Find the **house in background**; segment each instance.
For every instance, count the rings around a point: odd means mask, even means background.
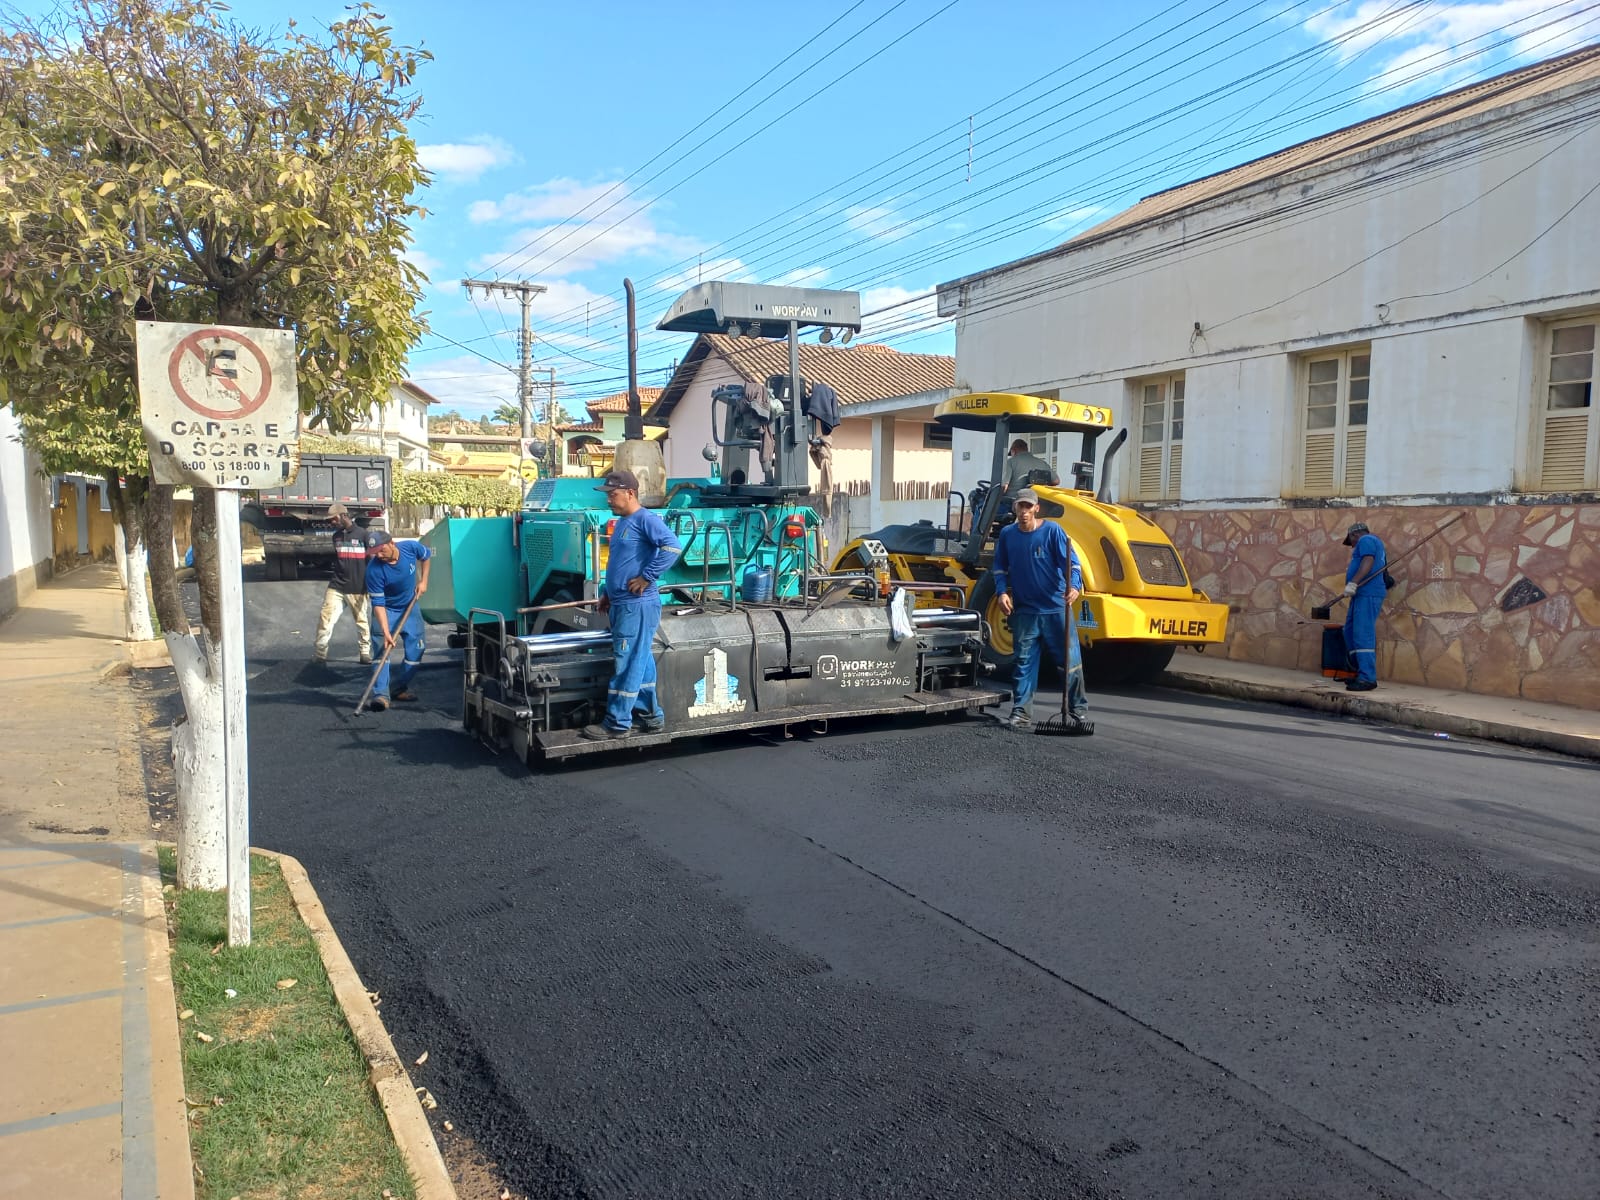
[[[554,428],[562,441],[562,475],[599,477],[608,469],[614,457],[616,445],[624,439],[628,397],[626,390],[586,403],[588,419],[583,422],[558,425]],[[642,386],[639,390],[642,409],[647,415],[664,389]],[[647,419],[644,430],[646,440],[660,440],[667,432],[665,425],[653,424]]]
[[[1122,500],[1148,506],[1179,547],[1197,585],[1234,606],[1228,655],[1275,665],[1317,666],[1321,629],[1303,616],[1341,587],[1349,552],[1340,543],[1349,522],[1367,521],[1396,556],[1456,514],[1464,514],[1417,555],[1393,567],[1399,582],[1380,621],[1379,677],[1600,708],[1600,417],[1593,402],[1600,361],[1600,202],[1593,167],[1600,154],[1600,47],[1592,47],[1431,99],[1153,196],[1055,249],[940,286],[939,313],[956,318],[960,388],[1008,390],[1110,407],[1132,435],[1115,481]],[[969,486],[982,466],[957,433],[956,486]]]
[[[489,434],[472,433],[436,432],[431,435],[430,449],[432,469],[469,477],[498,479],[525,486],[540,477],[542,463],[525,455],[523,441],[517,432]]]
[[[952,394],[956,361],[947,356],[908,354],[877,344],[800,344],[800,373],[807,382],[826,382],[839,394],[841,422],[832,435],[834,489],[864,499],[865,503],[851,505],[848,519],[833,536],[926,518],[942,523],[950,474],[950,430],[933,423],[933,407]],[[645,418],[669,426],[663,445],[668,477],[704,478],[710,465],[701,451],[712,442],[712,390],[725,384],[762,384],[769,376],[789,374],[787,341],[700,334]],[[820,485],[820,473],[811,466],[812,488]]]
[[[27,596],[53,575],[55,554],[54,545],[51,481],[44,475],[37,455],[20,444],[21,426],[9,406],[0,406],[0,619],[10,615]]]
[[[430,459],[429,442],[428,407],[439,401],[416,383],[406,380],[391,387],[386,402],[372,405],[358,422],[353,425],[346,437],[372,447],[374,451],[391,457],[399,467],[412,470],[439,469]]]

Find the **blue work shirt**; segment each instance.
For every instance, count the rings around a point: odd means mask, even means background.
[[[1375,535],[1367,532],[1359,537],[1352,550],[1352,558],[1347,568],[1346,581],[1352,581],[1358,577],[1362,560],[1369,555],[1374,559],[1370,575],[1357,589],[1356,596],[1384,596],[1388,592],[1382,577],[1386,564],[1386,551],[1382,541]]]
[[[660,603],[659,595],[655,590],[658,579],[681,553],[681,545],[676,535],[658,514],[642,507],[628,516],[617,518],[610,535],[605,585],[606,594],[611,604]],[[628,591],[628,580],[642,576],[650,586],[642,595],[634,595]]]
[[[388,563],[375,557],[367,564],[366,587],[371,604],[384,606],[397,616],[405,611],[416,593],[417,562],[431,558],[431,550],[420,542],[410,541],[396,541],[395,545],[400,555],[394,563]]]
[[[1003,528],[997,538],[992,570],[997,595],[1010,593],[1015,612],[1038,614],[1061,612],[1065,604],[1066,578],[1070,577],[1071,587],[1081,592],[1083,586],[1081,567],[1075,549],[1060,526],[1043,520],[1032,532],[1025,532],[1016,523]]]

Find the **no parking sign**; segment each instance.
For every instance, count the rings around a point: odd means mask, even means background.
[[[267,488],[284,484],[296,470],[299,429],[294,336],[292,331],[160,322],[138,322],[136,340],[142,424],[151,459],[153,479],[161,483],[226,489]]]

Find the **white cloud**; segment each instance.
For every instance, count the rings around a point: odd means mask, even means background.
[[[418,145],[419,159],[426,168],[447,180],[454,182],[471,182],[477,180],[486,170],[515,161],[515,153],[509,145],[499,139],[488,136],[480,136],[463,143],[441,143]]]
[[[723,257],[700,262],[661,278],[654,286],[657,291],[679,293],[701,281],[717,281],[754,282],[754,273],[738,257]]]
[[[1061,232],[1085,225],[1099,216],[1108,211],[1104,206],[1075,206],[1054,213],[1042,223],[1044,228],[1053,232]]]
[[[861,307],[863,314],[877,313],[881,310],[888,309],[880,315],[864,317],[862,337],[867,338],[903,332],[910,326],[920,326],[937,318],[936,298],[931,289],[910,289],[892,285],[866,289],[861,296]]]
[[[1342,62],[1372,49],[1378,52],[1370,83],[1371,89],[1439,90],[1470,78],[1488,65],[1482,60],[1492,52],[1497,62],[1550,57],[1580,46],[1594,37],[1594,16],[1585,0],[1481,0],[1477,2],[1436,4],[1420,8],[1394,6],[1391,0],[1361,0],[1318,14],[1304,23],[1307,31],[1319,39],[1345,37],[1338,50]],[[1510,45],[1495,45],[1510,37]]]
[[[481,255],[472,264],[476,271],[492,271],[496,276],[519,275],[536,277],[573,275],[624,258],[660,259],[684,257],[702,248],[700,242],[663,231],[656,226],[645,202],[621,183],[581,184],[569,179],[556,179],[495,200],[480,200],[469,208],[469,218],[478,223],[515,223],[520,226],[507,234],[498,250]]]
[[[927,219],[909,218],[888,202],[871,205],[852,205],[846,211],[845,221],[848,227],[858,233],[871,238],[885,238],[896,240],[906,237],[929,224]]]
[[[501,403],[514,400],[517,390],[516,377],[511,371],[492,365],[477,356],[461,355],[411,365],[407,376],[442,402],[435,411],[454,409],[474,416],[493,411]],[[497,354],[495,342],[484,342],[485,353]]]

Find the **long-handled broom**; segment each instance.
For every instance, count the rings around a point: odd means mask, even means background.
[[[1457,513],[1439,525],[1428,535],[1415,543],[1400,554],[1389,559],[1381,570],[1386,570],[1392,566],[1398,566],[1435,537],[1462,518],[1463,514]],[[1314,606],[1311,610],[1312,621],[1324,622],[1330,620],[1332,607],[1347,598],[1342,594],[1333,599],[1328,605]],[[1370,575],[1358,581],[1358,585],[1365,582]]]
[[[1070,737],[1087,736],[1093,733],[1092,724],[1070,715],[1068,706],[1071,678],[1071,666],[1076,635],[1071,599],[1064,601],[1063,618],[1062,696],[1060,712],[1037,725],[1034,730],[1035,734],[1047,736]]]

